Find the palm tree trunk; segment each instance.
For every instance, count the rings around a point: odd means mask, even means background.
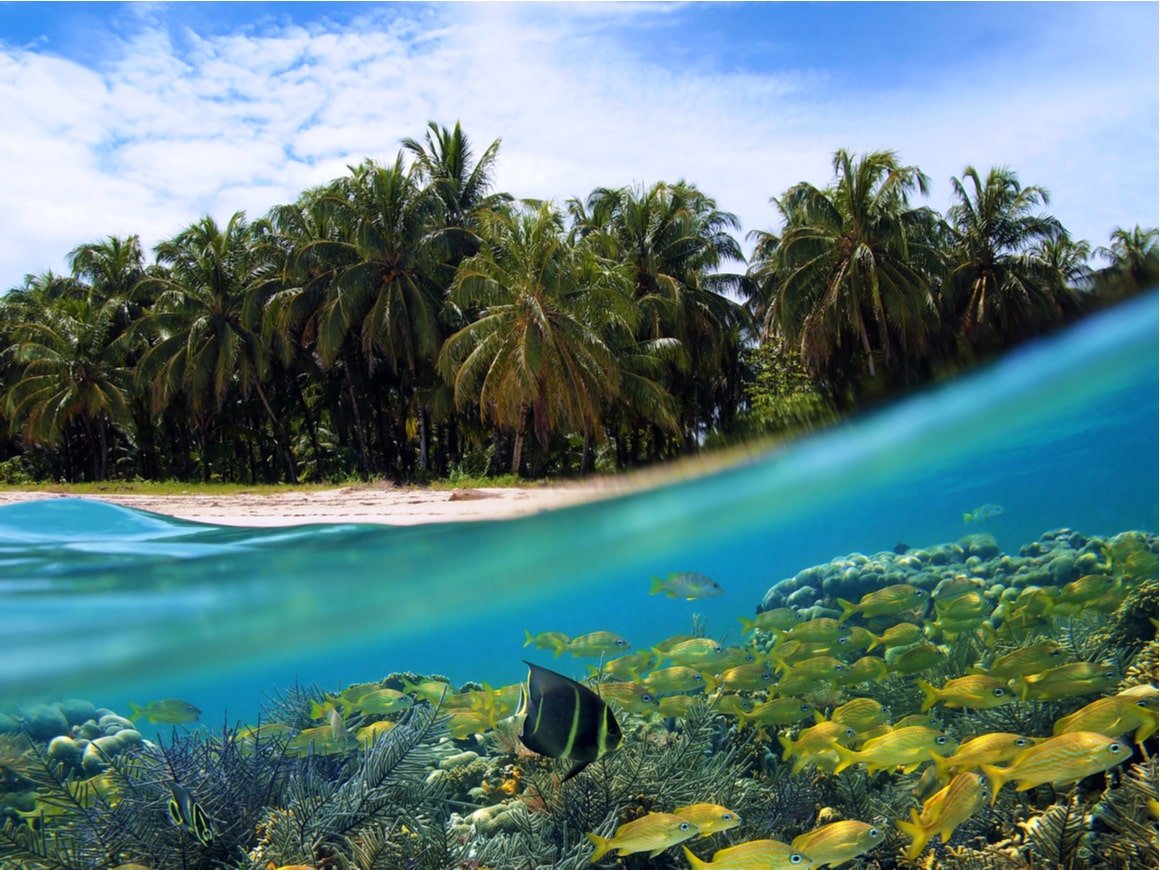
[[[260,382],[255,378],[255,385],[262,404],[269,418],[273,431],[276,449],[283,461],[288,475],[288,479],[291,484],[298,484],[296,465],[288,444],[288,435],[282,431],[282,427],[269,402]]]
[[[522,430],[517,430],[515,434],[513,449],[513,456],[511,469],[511,473],[516,477],[520,477],[520,467],[522,458],[523,440],[523,434]]]
[[[361,415],[358,408],[349,361],[349,359],[344,374],[349,399],[351,406],[353,426],[360,467],[364,481],[370,479],[370,472],[368,454],[362,426]]]
[[[428,464],[428,427],[427,414],[425,409],[420,409],[418,413],[419,455],[418,465],[420,471],[426,472]]]

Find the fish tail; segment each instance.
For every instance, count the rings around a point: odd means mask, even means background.
[[[756,620],[750,620],[744,617],[739,617],[743,627],[743,633],[748,633],[756,629]]]
[[[1026,678],[1021,677],[1011,681],[1007,684],[1018,694],[1021,701],[1027,701],[1030,692],[1031,684]]]
[[[652,576],[649,594],[654,595],[661,593],[665,588],[665,579],[658,577]]]
[[[815,723],[819,724],[826,721],[826,718],[824,714],[815,709],[814,714]]]
[[[993,808],[996,802],[998,794],[1000,790],[1007,780],[1007,770],[993,765],[985,764],[980,765],[981,772],[986,776],[991,794],[990,797],[990,804]]]
[[[916,860],[925,848],[930,836],[917,819],[917,815],[912,810],[912,821],[898,820],[896,824],[900,832],[911,839],[911,843],[906,852],[906,857],[911,860]]]
[[[1139,727],[1136,731],[1133,739],[1135,743],[1142,746],[1144,741],[1157,731],[1158,725],[1157,721],[1152,719],[1146,719]]]
[[[792,742],[789,737],[782,733],[778,733],[778,740],[783,748],[782,760],[787,760],[791,757],[793,748]]]
[[[602,837],[590,832],[585,835],[590,842],[595,846],[595,850],[590,859],[590,863],[594,864],[608,852],[612,847],[611,839]]]
[[[686,846],[682,846],[686,858],[692,870],[700,870],[698,869],[712,866],[709,862],[706,862],[699,858]]]
[[[963,522],[968,524],[972,522],[972,514],[968,512],[962,514]]]
[[[869,633],[872,639],[866,651],[869,652],[880,646],[884,646],[884,638],[880,636]]]
[[[928,682],[920,678],[917,681],[917,685],[922,692],[924,697],[920,712],[925,712],[935,705],[939,700],[939,691]]]
[[[858,605],[839,597],[836,599],[843,612],[839,618],[839,623],[845,622],[848,619],[858,611]]]
[[[852,751],[835,742],[831,747],[835,753],[839,756],[840,761],[833,771],[835,775],[853,765],[857,760],[856,754]]]
[[[142,718],[144,714],[143,708],[139,705],[131,702],[129,703],[130,713],[129,720],[136,720]]]
[[[524,631],[525,641],[523,645],[525,648],[533,644],[534,640],[533,636],[529,630],[525,629]]]

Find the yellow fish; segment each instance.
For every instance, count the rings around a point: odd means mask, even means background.
[[[1098,699],[1075,712],[1056,721],[1053,731],[1054,736],[1079,731],[1099,733],[1109,737],[1119,737],[1135,729],[1134,742],[1140,744],[1157,731],[1158,710],[1156,698],[1139,697],[1122,694]]]
[[[773,725],[788,725],[798,722],[807,717],[815,714],[815,708],[800,699],[792,697],[783,697],[769,700],[756,705],[750,711],[739,713],[740,718],[747,723],[755,723]]]
[[[677,665],[696,666],[720,661],[725,653],[725,648],[717,642],[708,638],[692,638],[680,641],[663,651],[659,646],[654,648],[657,663],[669,659]]]
[[[643,683],[629,682],[606,682],[599,685],[597,693],[604,702],[612,702],[630,712],[641,714],[657,710],[659,703],[657,697]]]
[[[993,805],[1002,786],[1009,781],[1017,782],[1016,791],[1024,791],[1044,783],[1060,785],[1077,781],[1086,776],[1107,770],[1129,758],[1132,753],[1127,745],[1094,732],[1071,732],[1049,738],[1019,754],[1007,768],[1001,768],[985,764],[981,768],[991,786],[991,804]]]
[[[796,742],[784,734],[778,734],[778,740],[783,748],[783,761],[793,758],[792,773],[797,774],[808,764],[813,764],[830,773],[840,760],[836,750],[843,743],[848,743],[857,737],[857,733],[854,729],[837,722],[821,722],[801,731]]]
[[[1007,681],[1030,674],[1036,674],[1063,663],[1064,655],[1062,648],[1055,642],[1049,641],[1026,646],[994,659],[989,667],[976,666],[973,671]]]
[[[534,648],[549,650],[557,657],[566,649],[571,639],[567,634],[551,631],[541,632],[534,636],[525,628],[525,638],[524,647],[532,646]]]
[[[881,636],[875,636],[873,641],[867,649],[869,651],[881,646],[887,649],[902,646],[910,646],[923,640],[925,634],[920,626],[910,623],[900,623],[886,629]]]
[[[1035,744],[1036,740],[1015,733],[1005,732],[993,732],[974,737],[960,745],[957,751],[945,758],[933,753],[932,758],[940,776],[946,776],[949,772],[968,769],[976,769],[985,764],[994,764],[1010,761],[1023,751]]]
[[[166,724],[183,724],[197,721],[201,714],[201,710],[191,703],[180,699],[164,699],[141,706],[130,702],[130,720],[144,718],[151,723]]]
[[[790,847],[810,857],[814,869],[829,866],[835,867],[866,853],[884,841],[884,832],[878,827],[857,820],[842,820],[825,825],[795,837]]]
[[[778,841],[762,839],[750,841],[719,850],[713,856],[712,861],[705,861],[699,858],[687,847],[682,847],[691,869],[708,868],[715,870],[803,870],[812,866],[810,858],[787,844]]]
[[[702,574],[692,572],[670,573],[666,578],[651,577],[650,596],[662,593],[671,598],[682,598],[686,600],[693,600],[721,595],[724,591],[718,582]]]
[[[911,772],[929,759],[929,751],[942,755],[950,754],[956,747],[956,742],[945,734],[928,727],[913,726],[894,730],[866,742],[860,750],[854,751],[835,745],[840,761],[834,772],[838,773],[856,763],[865,763],[869,774],[881,770],[902,766],[905,772]]]
[[[705,681],[706,691],[711,692],[719,687],[731,691],[757,691],[766,689],[771,685],[773,678],[768,665],[760,662],[755,662],[748,664],[735,666],[715,675],[709,676]]]
[[[368,748],[379,736],[388,732],[395,727],[397,723],[383,720],[375,722],[357,729],[355,732],[355,737],[364,749]]]
[[[389,715],[400,712],[409,708],[413,705],[413,699],[408,695],[400,691],[388,688],[378,688],[360,695],[350,706],[353,710],[366,715]]]
[[[948,681],[940,688],[936,688],[924,680],[917,680],[917,684],[924,696],[920,712],[925,712],[937,703],[941,703],[948,707],[970,709],[988,709],[1008,703],[1015,699],[1014,693],[1004,681],[983,675],[970,675]]]
[[[852,616],[859,615],[867,619],[879,616],[895,615],[925,604],[928,599],[927,593],[923,590],[908,584],[895,584],[875,590],[864,595],[857,604],[838,597],[837,601],[843,612],[838,622],[844,622]]]
[[[701,698],[687,695],[671,695],[660,698],[656,711],[663,718],[683,718],[687,716],[690,710],[700,702]],[[724,709],[719,709],[723,714],[731,711]]]
[[[957,774],[945,788],[929,798],[924,804],[922,814],[912,809],[910,822],[900,821],[896,824],[901,832],[911,838],[912,842],[906,853],[906,857],[912,860],[917,859],[930,839],[937,834],[941,836],[944,843],[948,841],[956,828],[975,814],[986,802],[988,791],[985,778],[979,774],[971,771],[965,771]]]
[[[425,700],[433,704],[442,703],[443,707],[447,707],[446,699],[451,696],[453,692],[451,685],[447,682],[433,679],[424,680],[414,683],[403,677],[402,682],[405,692],[416,695],[420,699]]]
[[[978,617],[990,613],[992,606],[983,593],[978,591],[969,591],[950,599],[935,599],[935,609],[939,620],[964,620]]]
[[[883,659],[875,656],[864,656],[848,665],[842,679],[843,685],[850,686],[868,682],[879,682],[889,674],[889,668]]]
[[[872,632],[860,626],[850,626],[850,633],[846,636],[839,638],[836,646],[831,647],[831,651],[841,656],[847,660],[858,654],[866,651],[872,646],[876,644],[877,638]]]
[[[305,728],[287,742],[287,754],[294,756],[318,755],[323,756],[342,754],[350,749],[346,739],[337,740],[330,725]]]
[[[822,617],[798,624],[791,629],[779,640],[778,645],[787,640],[799,640],[812,643],[832,643],[849,633],[848,628],[842,625],[836,620],[826,617]]]
[[[741,616],[740,620],[743,626],[743,633],[749,633],[758,630],[769,632],[785,632],[802,622],[801,616],[791,608],[784,607],[758,613],[752,621]]]
[[[742,821],[738,815],[727,807],[710,803],[699,803],[674,809],[673,814],[680,816],[693,823],[697,828],[701,837],[707,837],[715,833],[738,827]]]
[[[605,631],[596,631],[574,638],[567,644],[566,651],[575,657],[607,657],[613,654],[625,652],[630,648],[630,644],[623,638],[611,632]]]
[[[945,650],[929,642],[923,642],[910,647],[898,647],[887,650],[885,660],[892,673],[907,675],[924,671],[945,660]]]
[[[676,814],[653,812],[639,819],[620,825],[611,838],[604,838],[589,832],[585,836],[597,847],[589,863],[595,863],[609,851],[616,850],[618,855],[623,856],[647,851],[650,857],[655,857],[667,849],[698,834],[698,829],[693,823]]]
[[[790,664],[786,664],[782,669],[783,675],[810,681],[823,681],[834,682],[846,668],[845,664],[832,656],[818,655]]]
[[[831,721],[838,722],[848,726],[859,732],[864,732],[886,721],[890,712],[874,699],[861,697],[853,699],[835,709],[830,717]]]
[[[656,694],[684,692],[705,689],[706,682],[701,673],[687,666],[676,666],[654,671],[648,675],[643,682],[648,689]]]
[[[1081,661],[1062,665],[1037,674],[1022,677],[1009,681],[1009,686],[1018,693],[1021,700],[1055,700],[1078,695],[1102,692],[1114,687],[1118,681],[1118,676],[1114,668],[1109,665]]]
[[[640,679],[641,674],[653,664],[653,654],[648,651],[641,651],[605,660],[603,667],[603,675],[622,681],[634,681]],[[600,675],[595,667],[590,667],[590,672],[594,675]]]
[[[1081,577],[1063,586],[1054,600],[1052,611],[1061,605],[1076,604],[1083,604],[1094,599],[1098,599],[1117,588],[1117,581],[1112,577],[1101,574],[1090,574]]]

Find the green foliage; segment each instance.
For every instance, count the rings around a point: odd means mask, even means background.
[[[791,349],[779,347],[772,341],[764,341],[751,353],[751,364],[754,370],[753,378],[746,388],[746,396],[752,417],[759,431],[774,434],[785,434],[824,426],[837,418],[837,409],[826,388],[811,376],[802,364],[797,353]]]

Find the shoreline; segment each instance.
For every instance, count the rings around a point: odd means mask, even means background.
[[[616,496],[633,488],[604,478],[571,484],[537,487],[481,487],[455,490],[374,485],[337,487],[324,490],[293,490],[269,493],[181,494],[176,495],[80,493],[66,493],[37,490],[0,490],[0,507],[39,500],[81,497],[181,519],[226,526],[277,527],[323,523],[363,523],[401,526],[431,523],[497,520],[514,518]]]

